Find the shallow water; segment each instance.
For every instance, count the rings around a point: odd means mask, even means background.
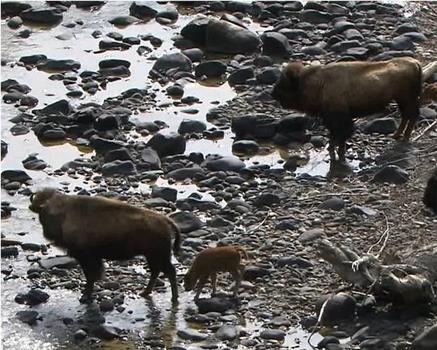
[[[85,24],[74,28],[66,28],[61,25],[51,28],[32,28],[33,33],[29,39],[18,38],[15,31],[8,28],[3,19],[1,25],[2,37],[1,41],[2,57],[16,61],[22,56],[33,54],[45,54],[48,58],[73,59],[81,63],[81,70],[98,70],[98,61],[108,58],[126,59],[131,62],[131,77],[108,83],[107,89],[98,91],[94,96],[86,94],[80,99],[69,99],[72,104],[87,102],[102,102],[105,98],[117,95],[130,88],[140,88],[152,85],[157,91],[158,103],[165,103],[174,101],[166,96],[162,87],[148,79],[148,73],[154,62],[136,53],[134,48],[124,51],[111,51],[96,53],[99,39],[94,39],[90,34],[95,30],[101,30],[105,34],[112,31],[120,32],[125,36],[152,33],[163,40],[163,45],[153,52],[158,57],[167,52],[176,51],[170,38],[193,17],[189,15],[182,15],[174,26],[163,26],[153,21],[131,25],[125,28],[116,28],[106,21],[118,14],[128,14],[129,2],[109,2],[95,12],[77,9],[74,5],[64,14],[64,24],[81,18]],[[86,306],[78,303],[78,294],[64,289],[48,291],[51,299],[46,303],[33,308],[45,317],[37,326],[30,327],[15,319],[15,312],[28,308],[14,303],[14,297],[19,291],[27,290],[31,285],[25,274],[30,265],[26,260],[27,253],[20,252],[19,257],[13,261],[15,278],[2,282],[2,309],[3,345],[5,349],[51,349],[72,348],[71,335],[60,320],[64,317],[75,317],[86,312]],[[23,169],[22,161],[32,152],[50,165],[45,171],[25,171],[34,179],[33,188],[49,185],[73,189],[77,185],[87,187],[81,178],[74,179],[66,175],[55,177],[49,174],[67,162],[79,157],[90,158],[94,152],[86,153],[69,143],[48,146],[41,144],[32,132],[21,136],[13,136],[9,130],[13,124],[7,121],[19,113],[13,105],[1,104],[1,122],[2,139],[9,144],[9,152],[2,161],[2,170],[13,169]],[[135,296],[127,297],[124,305],[127,310],[133,310],[133,314],[113,312],[105,314],[108,323],[129,330],[141,338],[152,334],[160,335],[168,347],[182,342],[176,335],[176,329],[188,327],[183,317],[186,309],[194,307],[191,294],[183,293],[178,307],[172,309],[168,292],[155,295],[155,306]],[[191,106],[199,111],[194,115],[181,112],[185,107],[171,106],[133,115],[133,119],[162,120],[170,126],[161,132],[175,131],[183,118],[198,119],[206,122],[205,115],[209,109],[216,106],[216,102],[221,104],[238,95],[226,82],[218,87],[191,82],[185,88],[185,96],[197,96],[202,102]],[[2,189],[2,201],[8,201],[17,208],[10,219],[2,220],[2,233],[7,237],[25,242],[44,243],[40,226],[28,208],[28,198],[20,195],[10,196]],[[33,69],[29,71],[22,67],[2,66],[2,80],[12,78],[33,88],[30,94],[38,98],[38,108],[66,97],[67,90],[62,82],[48,80],[49,73]],[[230,155],[234,134],[226,129],[224,138],[218,141],[204,140],[189,140],[186,153],[197,151]],[[311,153],[309,162],[298,169],[297,173],[307,172],[313,175],[325,175],[329,169],[326,152]],[[267,164],[273,167],[282,167],[277,161],[287,158],[287,153],[273,148],[271,153],[247,158],[248,165],[256,163]],[[310,349],[305,340],[308,334],[299,329],[290,329],[282,346],[292,348],[300,342],[300,349]],[[252,334],[262,327],[254,320],[242,319],[240,324]],[[171,185],[179,189],[179,199],[199,189],[194,185]],[[135,348],[133,343],[118,341],[104,343],[108,349]],[[71,40],[59,40],[54,37],[64,33],[74,34]],[[265,30],[253,22],[250,29],[257,31]],[[132,323],[134,317],[146,317],[145,321]],[[2,269],[13,262],[2,258]],[[149,186],[142,184],[138,191],[149,191]],[[199,348],[197,343],[187,347],[191,349]],[[165,180],[159,179],[156,184],[166,184]],[[49,249],[50,254],[56,254],[57,250]],[[319,338],[315,336],[312,341],[316,343]],[[41,252],[32,254],[41,257]]]

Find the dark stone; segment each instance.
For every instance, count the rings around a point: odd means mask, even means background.
[[[82,1],[72,1],[71,3],[75,5],[78,8],[87,8],[101,6],[105,4],[105,1],[84,1],[80,0]]]
[[[374,119],[366,123],[364,130],[367,133],[371,133],[390,134],[396,131],[396,123],[394,119],[392,118],[377,118],[379,119]]]
[[[119,148],[121,149],[117,149],[107,152],[104,157],[104,162],[107,163],[111,162],[115,160],[128,160],[133,161],[132,157],[128,150],[125,148]]]
[[[244,67],[234,71],[234,72],[229,75],[228,79],[228,83],[231,85],[245,84],[248,80],[254,77],[254,69],[251,67]]]
[[[207,30],[208,24],[210,19],[202,15],[197,17],[190,22],[182,28],[181,33],[182,36],[196,44],[204,46],[206,44]]]
[[[319,205],[319,209],[326,209],[338,211],[343,209],[345,207],[345,203],[343,199],[337,197],[333,197],[326,200]]]
[[[4,258],[13,257],[17,257],[19,253],[18,248],[14,246],[10,246],[6,247],[2,247],[1,250],[1,257]]]
[[[277,120],[274,118],[265,114],[256,114],[247,116],[232,118],[232,130],[236,135],[236,137],[240,139],[252,136],[257,139],[270,139],[275,135],[277,126]]]
[[[44,259],[39,260],[38,263],[42,268],[46,269],[50,269],[56,267],[56,268],[60,268],[69,269],[74,267],[77,266],[77,261],[74,259],[68,256],[61,256],[59,257],[51,257]]]
[[[227,66],[223,63],[220,61],[205,61],[196,66],[195,71],[195,73],[196,77],[200,77],[205,76],[209,78],[212,77],[219,77],[225,74]]]
[[[207,334],[204,334],[192,329],[182,329],[177,331],[177,336],[183,339],[197,342],[205,340],[209,337],[208,336]]]
[[[255,33],[229,22],[210,19],[207,26],[206,37],[206,46],[209,51],[230,54],[243,53],[251,53],[259,49],[261,41]]]
[[[21,12],[20,12],[19,16],[25,21],[36,23],[52,25],[52,24],[56,24],[62,21],[63,17],[62,13],[60,13],[58,9],[50,7],[42,7],[38,8],[30,8]]]
[[[292,256],[286,256],[288,257],[283,257],[279,259],[278,259],[276,263],[278,267],[291,266],[293,266],[301,268],[308,268],[313,266],[313,264],[308,260],[300,257]]]
[[[170,155],[181,154],[185,152],[186,145],[186,141],[183,136],[175,133],[171,133],[167,135],[165,135],[158,133],[151,138],[147,144],[147,146],[153,148],[158,154],[161,157],[169,156]]]
[[[223,341],[232,340],[238,337],[239,333],[235,325],[233,325],[224,324],[216,331],[215,336],[219,339]]]
[[[92,331],[93,335],[100,339],[107,340],[111,340],[119,337],[119,329],[115,328],[115,327],[103,325],[102,324],[95,327],[93,327]]]
[[[375,182],[381,183],[385,182],[397,184],[403,184],[409,180],[409,175],[407,171],[395,165],[388,165],[378,170],[374,177],[372,181]]]
[[[32,179],[31,178],[26,172],[25,172],[21,170],[6,170],[1,173],[1,176],[2,180],[7,180],[10,182],[15,182],[24,183]]]
[[[111,50],[115,49],[116,50],[120,49],[125,50],[129,49],[132,46],[126,43],[110,40],[104,39],[99,42],[99,49],[104,50]]]
[[[177,11],[176,7],[170,6],[169,6],[164,9],[159,11],[156,15],[156,17],[168,19],[171,21],[175,21],[178,19],[179,15],[178,11]]]
[[[120,66],[125,66],[123,67],[129,68],[131,64],[129,61],[120,59],[107,59],[99,62],[99,68],[101,69],[112,68]]]
[[[104,176],[123,175],[130,175],[135,174],[137,170],[136,169],[135,165],[132,161],[128,160],[123,161],[121,160],[116,160],[109,163],[104,164],[102,167],[102,173]]]
[[[423,201],[425,205],[426,206],[432,210],[436,215],[437,213],[437,168],[436,168],[429,179],[424,193]]]
[[[17,17],[13,17],[7,21],[7,26],[12,29],[18,29],[23,23],[22,19],[20,17],[16,16]]]
[[[129,9],[130,15],[141,19],[148,18],[154,18],[158,12],[156,8],[154,8],[153,3],[149,1],[134,1],[131,5]]]
[[[167,187],[154,186],[152,189],[151,196],[155,198],[156,197],[162,198],[168,201],[172,202],[176,202],[177,198],[177,190],[173,188]]]
[[[124,142],[106,139],[100,137],[96,135],[93,135],[90,139],[90,146],[99,152],[105,152],[116,149],[122,148],[126,146]]]
[[[31,289],[28,293],[22,294],[24,293],[19,293],[15,298],[16,302],[21,304],[24,303],[33,306],[46,302],[49,298],[49,294],[48,294],[41,290],[37,289]]]
[[[404,50],[412,50],[414,49],[414,45],[413,41],[410,36],[405,35],[401,35],[396,37],[389,43],[391,49],[399,51]]]
[[[268,329],[261,331],[260,336],[262,339],[275,340],[282,340],[284,339],[286,334],[284,331],[276,329]]]
[[[186,49],[181,52],[186,56],[193,62],[200,62],[204,55],[203,51],[201,49],[197,48],[189,48],[191,49]]]
[[[7,90],[11,87],[16,86],[14,85],[19,85],[18,81],[17,81],[13,79],[7,79],[1,82],[1,91],[3,91]]]
[[[16,317],[22,322],[30,325],[34,325],[38,322],[37,321],[39,315],[37,311],[26,310],[24,311],[19,311],[16,313]]]
[[[267,55],[271,55],[284,57],[288,57],[291,52],[291,48],[288,41],[288,38],[284,35],[278,32],[265,32],[261,37],[263,45],[263,54]]]
[[[213,171],[235,171],[237,172],[245,168],[245,163],[236,157],[216,155],[210,155],[206,157],[206,158],[203,164],[208,170]]]
[[[161,162],[158,154],[154,149],[150,148],[147,148],[141,151],[141,158],[144,163],[142,164],[146,164],[149,169],[152,170],[157,170],[161,169]]]
[[[2,18],[7,17],[11,17],[19,15],[22,11],[29,9],[33,6],[32,5],[27,3],[12,1],[6,1],[1,3],[1,14]]]
[[[333,17],[330,13],[325,12],[316,10],[314,10],[308,9],[310,10],[305,10],[300,13],[300,17],[303,22],[308,22],[313,24],[328,23],[330,22]]]
[[[179,134],[202,133],[206,128],[206,124],[203,122],[198,120],[194,120],[184,119],[179,126],[178,131]]]
[[[325,349],[330,344],[340,344],[340,342],[338,338],[334,336],[326,336],[318,343],[317,348],[320,349]]]
[[[170,216],[176,223],[182,233],[189,233],[189,232],[197,230],[204,226],[204,224],[198,217],[193,214],[189,212],[186,212],[182,211],[171,215]]]
[[[339,53],[344,52],[349,49],[359,47],[361,47],[361,45],[359,41],[355,40],[344,40],[337,43],[336,43],[330,47],[330,50]]]
[[[257,142],[250,140],[241,140],[233,143],[232,148],[232,152],[238,154],[255,154],[257,153],[259,149],[259,145]]]
[[[255,200],[255,205],[259,207],[266,206],[271,206],[276,204],[280,204],[281,200],[279,196],[273,193],[267,192],[258,195]]]
[[[196,302],[199,312],[199,313],[203,314],[211,312],[215,312],[224,313],[229,310],[234,308],[235,307],[234,303],[231,299],[222,297],[212,297],[214,298],[200,299],[196,301]]]
[[[3,159],[6,155],[8,152],[8,145],[5,141],[1,140],[1,158]]]
[[[411,350],[432,350],[437,349],[437,324],[426,329],[418,336],[414,340],[411,346]]]
[[[338,324],[344,321],[353,319],[356,311],[356,300],[351,296],[345,293],[339,293],[333,296],[329,295],[321,298],[317,301],[316,306],[317,311],[319,312],[322,306],[329,297],[329,299],[325,306],[321,321],[323,325],[333,325]]]
[[[60,60],[48,59],[36,65],[39,70],[53,71],[62,72],[76,70],[80,69],[81,65],[79,62],[70,59]]]
[[[192,179],[199,175],[202,175],[204,172],[202,168],[198,167],[194,167],[190,168],[181,168],[173,170],[168,173],[167,172],[167,177],[175,180],[180,181],[187,179],[187,178]]]
[[[169,86],[166,90],[167,94],[170,96],[178,97],[182,97],[184,93],[184,90],[182,86],[178,84],[174,84],[176,85]]]
[[[110,23],[117,26],[126,26],[134,23],[138,21],[137,17],[130,16],[126,15],[121,15],[123,16],[117,16],[108,21]]]
[[[190,72],[192,69],[192,62],[188,57],[181,53],[170,53],[172,54],[167,54],[160,57],[155,63],[152,68],[152,69],[161,73],[166,74],[168,70],[172,69],[176,69],[179,71],[185,71]]]

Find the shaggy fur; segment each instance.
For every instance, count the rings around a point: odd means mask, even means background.
[[[426,187],[423,199],[424,204],[432,210],[436,215],[437,213],[437,169],[436,167],[432,175],[429,179]]]
[[[343,62],[324,65],[317,65],[305,66],[299,63],[290,63],[283,70],[280,78],[274,87],[272,95],[284,107],[298,110],[321,117],[330,133],[330,144],[329,148],[331,159],[335,159],[335,147],[338,146],[338,153],[340,160],[345,160],[345,141],[353,135],[353,118],[371,114],[381,111],[393,100],[398,104],[402,118],[399,127],[394,136],[396,139],[402,136],[405,140],[409,139],[415,123],[419,115],[419,99],[422,87],[421,66],[417,60],[407,57],[381,62]]]
[[[425,86],[423,92],[421,100],[422,103],[425,104],[429,103],[433,101],[437,101],[437,83],[432,83],[434,84],[429,84]]]
[[[173,300],[176,300],[178,295],[175,269],[171,262],[171,246],[172,234],[176,235],[173,248],[176,254],[180,247],[180,231],[174,222],[164,215],[150,210],[138,208],[120,201],[105,198],[62,194],[54,189],[44,189],[32,195],[29,209],[38,214],[43,228],[44,236],[77,260],[82,268],[87,281],[84,293],[84,300],[91,298],[95,281],[101,278],[103,271],[103,263],[102,259],[121,260],[129,259],[138,255],[145,255],[151,272],[151,278],[143,294],[148,295],[152,290],[160,272],[164,272],[170,280]]]
[[[236,246],[220,246],[222,247],[209,248],[204,250],[198,254],[189,270],[184,278],[184,285],[186,292],[194,289],[197,282],[197,291],[195,297],[195,301],[199,298],[202,288],[210,276],[211,279],[213,289],[212,294],[216,294],[216,288],[217,272],[230,272],[235,281],[234,296],[237,296],[239,287],[241,282],[244,265],[241,264],[241,257],[248,258],[246,251],[242,247]]]

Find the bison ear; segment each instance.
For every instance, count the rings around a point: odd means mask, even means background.
[[[297,87],[299,84],[300,77],[302,72],[304,68],[303,64],[295,62],[296,63],[290,63],[286,66],[284,70],[284,74],[287,78],[288,82],[291,86]]]

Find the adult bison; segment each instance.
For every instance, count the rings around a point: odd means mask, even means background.
[[[420,63],[414,59],[406,57],[382,62],[342,62],[323,65],[315,65],[305,66],[300,63],[290,63],[283,69],[280,77],[273,89],[272,96],[285,108],[295,109],[310,114],[321,117],[330,134],[329,152],[331,159],[335,159],[335,149],[337,145],[338,160],[345,161],[345,143],[353,134],[353,118],[367,115],[381,111],[393,100],[398,104],[402,119],[394,137],[398,138],[409,139],[419,114],[419,106],[422,89],[422,71]]]

